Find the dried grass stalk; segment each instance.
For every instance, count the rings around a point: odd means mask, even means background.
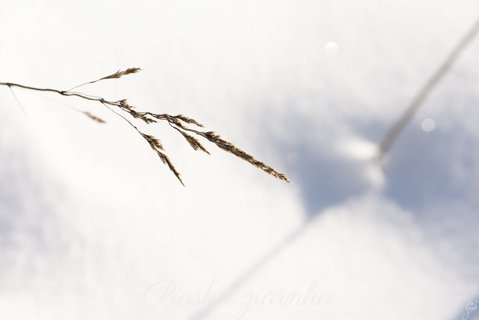
[[[92,84],[103,80],[112,79],[117,79],[127,75],[139,72],[141,68],[129,68],[125,70],[120,70],[114,73],[96,80],[88,82],[65,91],[56,89],[32,87],[10,82],[0,82],[0,86],[6,86],[9,88],[16,87],[29,90],[53,93],[68,97],[75,97],[94,102],[100,103],[105,106],[111,111],[126,121],[150,146],[163,162],[184,186],[183,182],[178,171],[171,161],[159,139],[152,135],[142,132],[134,122],[141,121],[147,124],[154,124],[164,120],[174,129],[181,134],[192,148],[210,154],[202,144],[194,135],[207,140],[223,150],[232,154],[246,161],[270,175],[287,182],[289,181],[285,174],[279,172],[270,166],[258,160],[253,156],[237,147],[233,144],[223,139],[217,134],[212,131],[202,131],[197,128],[203,128],[202,124],[194,119],[180,114],[179,115],[159,114],[146,111],[139,111],[131,105],[124,99],[113,101],[79,92],[71,91],[86,84]],[[105,121],[89,112],[83,111],[81,112],[94,121],[101,123],[105,123]]]

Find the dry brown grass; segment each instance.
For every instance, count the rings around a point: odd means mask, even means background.
[[[279,172],[270,166],[258,160],[253,156],[237,147],[233,144],[223,139],[213,131],[204,130],[204,126],[194,119],[180,114],[178,115],[162,114],[139,110],[133,106],[125,99],[114,101],[105,99],[101,97],[92,96],[82,92],[72,91],[78,88],[87,85],[110,79],[118,79],[125,76],[139,72],[141,68],[128,68],[98,79],[81,84],[65,91],[56,89],[32,87],[16,83],[6,82],[0,82],[0,86],[5,86],[11,89],[14,87],[28,90],[46,92],[52,93],[67,97],[76,97],[82,99],[99,103],[106,107],[115,114],[127,122],[149,145],[152,149],[182,184],[183,182],[178,171],[171,161],[159,139],[152,135],[144,133],[138,126],[138,122],[143,122],[149,125],[157,124],[161,122],[166,122],[172,128],[182,135],[191,147],[195,150],[201,151],[210,154],[199,140],[203,139],[215,145],[223,150],[236,156],[246,161],[270,175],[287,182],[289,181],[285,174]],[[85,111],[80,111],[92,120],[99,123],[105,123],[104,120],[89,112]]]

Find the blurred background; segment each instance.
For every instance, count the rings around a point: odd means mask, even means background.
[[[0,12],[0,80],[64,90],[128,67],[142,67],[142,73],[81,88],[85,92],[114,100],[125,98],[140,109],[191,116],[289,176],[293,184],[285,184],[210,145],[211,157],[194,151],[165,124],[154,128],[186,183],[185,189],[123,120],[96,104],[76,99],[12,89],[22,106],[5,86],[0,88],[0,318],[11,319],[334,319],[479,319],[479,215],[479,128],[479,39],[472,40],[403,131],[380,167],[373,160],[380,141],[479,16],[478,0],[257,1],[193,0],[84,1],[34,0],[24,1],[2,0]],[[68,107],[90,111],[108,121],[102,126]]]

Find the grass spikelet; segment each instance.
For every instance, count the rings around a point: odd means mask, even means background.
[[[164,164],[166,164],[176,177],[183,186],[185,186],[180,176],[180,174],[172,163],[169,158],[164,152],[157,150],[157,153],[160,158]]]
[[[183,136],[194,150],[199,150],[204,152],[208,154],[210,154],[207,150],[199,141],[199,140],[183,131],[184,130],[178,130]]]
[[[164,150],[163,146],[158,138],[155,137],[151,135],[145,134],[140,131],[138,131],[149,144],[151,148],[155,151],[164,164],[166,164],[183,186],[184,186],[184,184],[180,176],[180,174],[167,155]]]
[[[203,125],[195,120],[186,116],[179,114],[180,115],[176,115],[175,118],[180,120],[188,124],[193,124],[199,127],[203,127]]]
[[[211,131],[206,132],[199,132],[199,134],[222,149],[248,162],[254,166],[275,177],[283,181],[290,182],[286,175],[277,171],[273,168],[258,160],[251,155],[244,151],[240,149],[231,143],[223,139],[217,134]]]
[[[82,111],[82,113],[92,120],[98,123],[102,124],[106,123],[106,121],[99,117],[87,111]]]
[[[143,137],[149,144],[153,150],[157,151],[158,150],[164,150],[164,149],[159,139],[151,135],[145,134],[140,132],[140,133]]]
[[[73,90],[83,86],[96,83],[104,80],[111,79],[118,79],[126,75],[137,73],[142,70],[141,69],[141,68],[132,67],[134,68],[129,68],[125,70],[119,70],[116,72],[107,76],[100,78],[99,79],[83,83],[73,87],[66,91],[64,92],[70,92]]]
[[[132,68],[128,68],[125,70],[119,70],[116,72],[110,75],[104,77],[98,80],[98,81],[102,80],[113,79],[118,79],[124,76],[131,74],[137,73],[142,70],[140,69],[142,68],[133,67]]]

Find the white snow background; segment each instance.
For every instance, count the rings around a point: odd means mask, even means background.
[[[14,89],[26,115],[7,88],[0,86],[0,319],[444,319],[479,318],[473,303],[479,296],[479,126],[479,38],[470,45],[399,138],[388,157],[384,172],[371,165],[371,157],[388,128],[479,16],[478,0],[253,1],[210,0],[120,1],[1,0],[0,13],[0,80],[63,89],[130,67],[143,67],[142,73],[82,88],[87,92],[117,100],[126,98],[138,108],[191,116],[290,176],[292,184],[283,183],[210,145],[211,156],[193,152],[183,139],[163,125],[154,129],[188,185],[184,189],[150,149],[123,121],[95,103]],[[107,120],[105,126],[95,123],[67,106],[85,109]]]

